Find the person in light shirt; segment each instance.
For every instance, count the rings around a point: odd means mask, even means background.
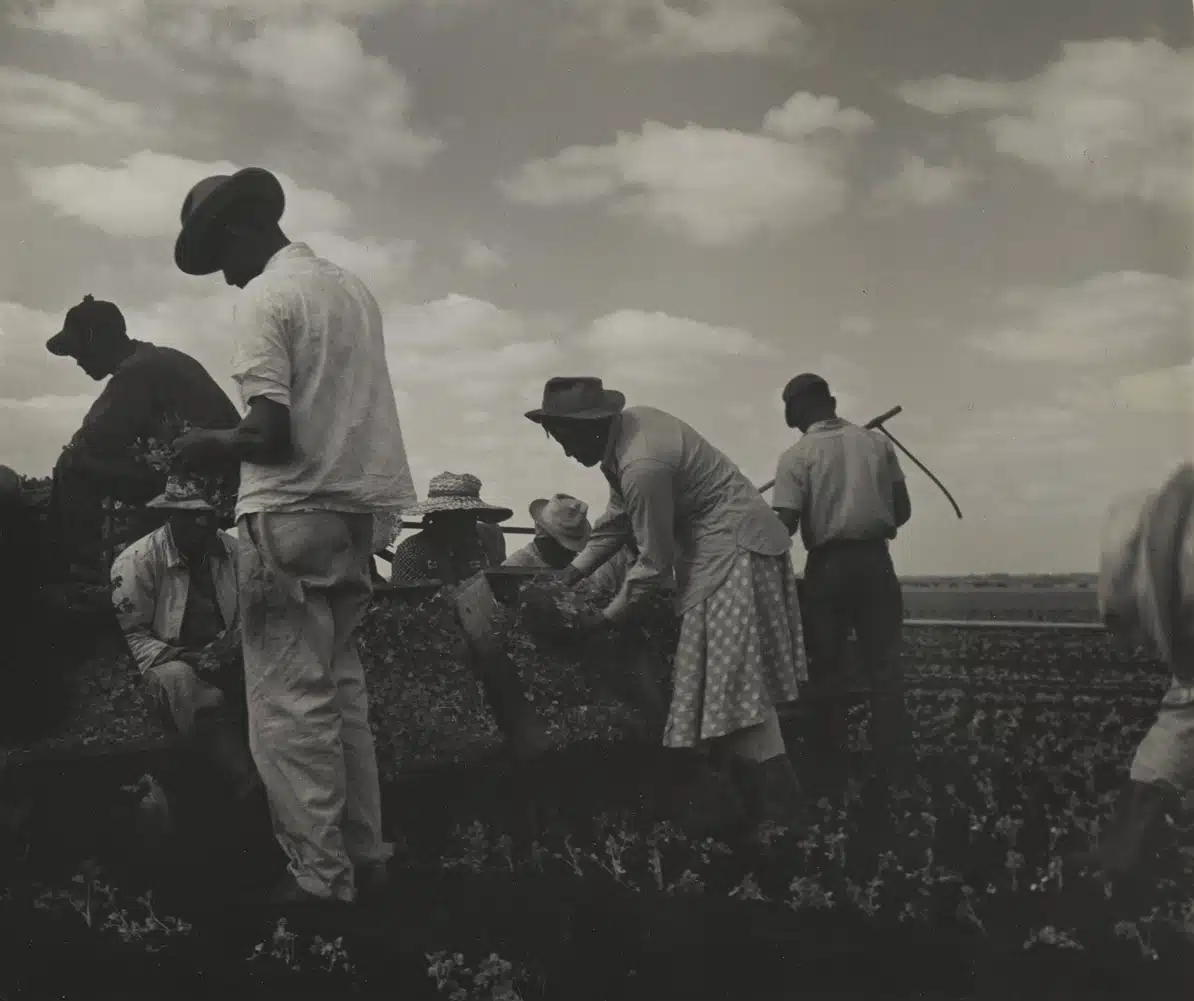
[[[903,616],[902,591],[889,553],[889,542],[910,518],[911,506],[902,470],[891,442],[878,432],[859,427],[837,416],[836,403],[824,378],[808,372],[789,381],[783,393],[787,425],[802,430],[803,436],[779,458],[771,504],[791,534],[799,533],[808,553],[802,588],[805,638],[813,690],[834,696],[844,680],[846,643],[851,629],[856,633],[861,667],[871,688],[871,741],[884,763],[907,744],[908,723],[904,707],[899,661]],[[830,700],[818,707],[815,720],[824,749],[832,753],[845,750],[846,726],[841,706]]]
[[[236,514],[240,596],[251,749],[268,794],[276,835],[289,860],[289,877],[276,889],[275,903],[350,902],[383,886],[392,847],[382,837],[380,789],[364,672],[354,637],[372,599],[371,561],[377,542],[379,517],[412,507],[416,501],[387,360],[381,312],[373,295],[358,277],[283,234],[280,225],[286,195],[274,175],[258,167],[199,180],[184,199],[174,261],[189,276],[222,273],[227,283],[243,290],[235,309],[233,374],[247,415],[233,430],[193,430],[174,443],[182,462],[196,467],[233,457],[242,463]]]
[[[567,567],[588,542],[591,532],[591,526],[587,517],[588,507],[586,503],[566,494],[556,494],[549,499],[537,499],[530,504],[529,513],[536,530],[532,542],[511,554],[504,562],[502,566],[546,569],[562,569]]]
[[[545,385],[542,407],[527,413],[576,462],[599,469],[611,487],[608,509],[595,525],[589,543],[564,574],[565,583],[577,584],[634,542],[639,553],[618,594],[603,608],[580,619],[580,628],[598,630],[630,620],[643,600],[675,581],[675,608],[682,618],[663,744],[673,748],[705,748],[727,756],[745,802],[747,824],[756,834],[766,822],[793,827],[805,816],[802,792],[780,730],[776,707],[796,699],[805,672],[799,608],[787,530],[735,464],[689,425],[662,411],[646,406],[625,407],[625,397],[592,377],[556,377]]]

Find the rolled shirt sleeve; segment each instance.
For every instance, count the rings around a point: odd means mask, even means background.
[[[232,376],[239,389],[243,406],[247,409],[255,398],[266,398],[287,407],[291,406],[292,362],[287,331],[287,305],[277,288],[270,288],[266,293],[248,294],[237,304],[234,316],[234,355]]]
[[[630,463],[622,472],[621,481],[624,507],[639,550],[638,558],[629,569],[622,587],[605,611],[606,618],[618,622],[628,614],[631,608],[652,592],[662,588],[670,578],[675,560],[675,502],[672,467],[649,458]]]
[[[147,560],[137,558],[136,553],[126,549],[114,562],[111,569],[112,597],[118,622],[124,634],[130,653],[143,675],[150,668],[176,657],[178,650],[155,635],[153,629],[156,608],[153,569]]]
[[[905,482],[905,475],[900,463],[895,447],[889,439],[882,437],[885,450],[885,455],[888,475],[893,485]]]
[[[786,509],[804,513],[808,484],[807,468],[802,456],[793,448],[783,453],[778,461],[772,498],[772,507]]]

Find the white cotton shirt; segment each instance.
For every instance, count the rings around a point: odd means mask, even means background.
[[[271,258],[262,274],[248,284],[236,306],[233,376],[246,410],[254,398],[264,397],[289,407],[294,457],[279,467],[243,462],[236,515],[321,510],[376,514],[403,510],[417,503],[386,358],[381,311],[367,287],[355,275],[316,255],[303,243],[290,243]]]
[[[895,536],[896,522],[894,487],[905,478],[890,440],[877,431],[863,428],[837,417],[813,424],[798,442],[782,454],[778,462],[772,499],[772,506],[799,512],[802,540],[809,551],[830,542],[849,540],[877,541]]]

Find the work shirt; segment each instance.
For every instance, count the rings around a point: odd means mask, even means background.
[[[444,535],[423,530],[405,539],[394,549],[390,583],[413,583],[437,579],[447,586],[454,586],[470,578],[480,571],[501,565],[506,555],[505,537],[497,525],[477,521],[475,534],[450,539]]]
[[[502,566],[544,569],[552,568],[542,556],[536,543],[532,542],[510,554],[503,562]]]
[[[167,525],[128,546],[114,561],[111,571],[113,598],[119,623],[140,673],[176,658],[181,651],[207,644],[227,629],[238,627],[236,540],[225,532],[217,533],[207,563],[211,587],[194,586],[192,571],[175,546]],[[211,633],[217,624],[220,631]]]
[[[275,253],[261,275],[248,284],[235,310],[233,376],[246,409],[259,396],[289,407],[294,455],[287,464],[272,466],[243,462],[236,514],[326,510],[354,513],[397,512],[417,502],[387,363],[381,312],[372,294],[356,276],[315,255],[306,244],[292,243]]]
[[[639,555],[627,572],[624,586],[605,612],[612,620],[624,617],[630,605],[651,590],[666,587],[674,574],[677,609],[681,614],[708,598],[724,583],[739,553],[746,551],[774,557],[788,553],[791,539],[782,523],[738,467],[690,426],[657,408],[629,407],[614,418],[601,469],[610,485],[609,506],[594,527],[589,544],[572,564],[586,576],[601,567],[630,542],[636,544]]]
[[[893,538],[897,529],[894,494],[895,485],[905,480],[892,443],[879,432],[865,429],[838,417],[812,424],[799,441],[781,455],[778,463],[772,499],[773,507],[793,510],[799,514],[801,535],[805,548],[810,551],[831,542],[883,540]]]
[[[97,458],[107,457],[127,464],[136,440],[163,437],[171,423],[182,420],[200,428],[229,429],[238,425],[241,417],[233,403],[200,363],[182,351],[134,340],[129,354],[114,371],[64,451],[62,460],[69,465],[71,453],[85,451]],[[130,503],[140,503],[164,488],[165,475],[154,492],[151,487],[135,486],[122,482],[118,465],[113,476],[102,484],[105,494]]]
[[[1173,708],[1194,705],[1194,464],[1172,477],[1163,490],[1128,497],[1113,507],[1103,531],[1097,596],[1101,616],[1111,627],[1148,645],[1172,669],[1173,677],[1162,704]]]

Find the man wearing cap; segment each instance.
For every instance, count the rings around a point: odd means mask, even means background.
[[[422,516],[423,530],[403,540],[395,547],[390,580],[394,584],[437,580],[446,586],[454,587],[484,569],[500,565],[507,555],[504,535],[496,525],[512,517],[512,509],[486,503],[480,498],[481,482],[474,474],[445,472],[431,478],[426,499],[403,512],[408,517]]]
[[[537,499],[530,504],[529,513],[536,530],[532,542],[511,554],[504,562],[503,566],[547,569],[564,569],[587,544],[591,531],[591,526],[587,517],[588,504],[567,494],[555,494],[549,499]]]
[[[748,807],[749,826],[756,831],[766,821],[788,826],[801,822],[803,797],[779,727],[776,707],[797,698],[805,668],[800,619],[788,532],[736,465],[689,425],[662,411],[645,406],[625,407],[625,397],[591,377],[556,377],[546,383],[541,407],[526,414],[580,464],[600,469],[610,486],[609,508],[594,526],[590,542],[565,573],[566,581],[579,582],[633,541],[639,551],[620,592],[604,609],[581,620],[580,627],[596,629],[626,621],[645,598],[675,575],[677,612],[683,617],[673,671],[673,690],[663,741],[668,748],[716,747],[729,756]]]
[[[138,507],[163,490],[165,477],[137,460],[131,447],[140,439],[157,438],[172,422],[183,421],[204,427],[232,428],[240,421],[235,406],[200,363],[181,351],[129,338],[123,314],[115,304],[88,296],[67,312],[62,330],[47,341],[47,349],[56,356],[73,358],[82,370],[95,381],[109,380],[54,467],[53,532],[66,559],[100,543],[101,502],[106,496]]]
[[[1142,873],[1169,837],[1166,816],[1180,814],[1182,798],[1194,794],[1194,463],[1182,463],[1157,490],[1121,499],[1110,511],[1102,536],[1098,586],[1099,611],[1107,627],[1124,639],[1141,643],[1170,668],[1173,674],[1156,719],[1136,750],[1127,784],[1105,836],[1093,850],[1071,858],[1069,862],[1097,868],[1116,878]]]
[[[164,724],[223,773],[238,801],[250,806],[262,789],[250,755],[243,720],[243,672],[240,649],[237,579],[236,540],[218,529],[218,516],[198,483],[170,477],[164,492],[146,505],[167,515],[167,524],[135,542],[118,555],[111,568],[112,598],[131,655],[151,693]]]
[[[807,554],[802,596],[806,644],[813,687],[827,693],[841,683],[848,630],[855,630],[861,665],[872,688],[871,741],[876,750],[889,751],[901,746],[907,730],[899,663],[903,613],[902,592],[889,554],[888,543],[910,518],[911,508],[903,473],[892,444],[878,432],[861,428],[837,416],[836,403],[824,378],[807,372],[790,380],[783,393],[787,425],[801,430],[804,436],[778,459],[772,505],[790,533],[800,532]],[[829,751],[842,751],[845,746],[845,715],[831,700],[817,709],[822,741]]]
[[[374,297],[358,277],[288,238],[279,225],[286,202],[276,176],[258,167],[201,179],[184,198],[174,261],[186,275],[222,274],[227,283],[243,290],[235,309],[232,370],[247,416],[232,430],[199,429],[176,443],[181,462],[197,467],[231,458],[241,463],[237,511],[241,611],[251,750],[268,794],[277,839],[289,859],[289,878],[277,888],[276,903],[348,902],[383,885],[392,848],[382,837],[380,788],[364,672],[354,636],[372,600],[371,560],[379,542],[379,518],[410,507],[415,500],[388,363],[381,312]]]

